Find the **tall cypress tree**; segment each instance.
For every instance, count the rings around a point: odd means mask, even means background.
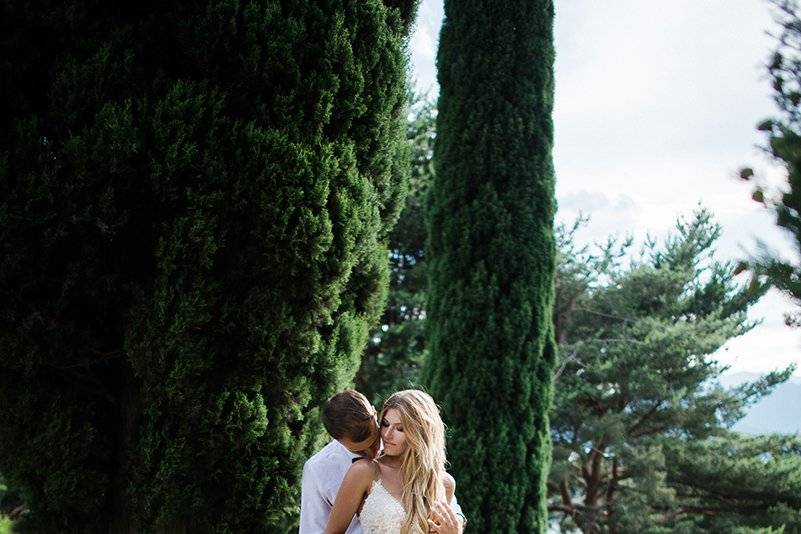
[[[0,7],[0,325],[0,473],[22,495],[31,511],[20,526],[35,532],[268,532],[297,492],[299,463],[309,452],[317,430],[313,407],[353,378],[368,328],[380,315],[386,284],[386,235],[397,214],[404,189],[405,35],[414,17],[416,1],[342,0],[325,1],[87,2],[36,3],[11,0]]]
[[[448,447],[459,495],[474,530],[481,533],[543,531],[546,525],[545,486],[550,456],[547,412],[551,398],[552,370],[555,358],[552,320],[554,257],[554,175],[552,162],[553,38],[553,4],[551,0],[511,0],[507,2],[446,1],[437,62],[441,89],[434,160],[436,171],[429,212],[430,358],[423,376],[441,406],[450,429]]]

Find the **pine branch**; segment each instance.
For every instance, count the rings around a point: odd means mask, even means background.
[[[643,434],[637,434],[636,431],[650,418],[658,411],[658,409],[664,405],[664,400],[660,399],[659,401],[655,402],[651,408],[645,413],[631,426],[627,429],[627,433],[633,437],[639,437],[639,435],[645,435]]]

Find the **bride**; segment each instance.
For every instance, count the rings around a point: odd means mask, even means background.
[[[445,470],[445,447],[444,426],[437,407],[430,395],[418,390],[404,390],[394,394],[386,400],[380,415],[381,435],[384,446],[384,453],[375,460],[362,460],[354,462],[345,477],[336,498],[324,534],[340,534],[346,531],[354,515],[358,514],[364,534],[417,534],[453,530],[457,520],[449,505],[455,491],[455,481]]]

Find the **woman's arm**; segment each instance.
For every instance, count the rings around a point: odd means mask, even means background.
[[[375,468],[371,460],[360,460],[351,465],[339,489],[325,530],[325,534],[341,534],[345,533],[353,518],[359,509],[375,477]]]

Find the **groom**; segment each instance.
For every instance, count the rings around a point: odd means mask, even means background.
[[[338,490],[352,462],[361,458],[374,459],[380,450],[380,431],[376,417],[376,411],[364,395],[354,390],[346,390],[332,396],[324,405],[322,413],[323,424],[333,440],[314,455],[303,465],[300,524],[299,534],[323,534]],[[464,518],[454,496],[450,509],[433,509],[429,518],[430,534],[461,534],[464,524]],[[358,517],[354,517],[345,534],[363,534]]]

